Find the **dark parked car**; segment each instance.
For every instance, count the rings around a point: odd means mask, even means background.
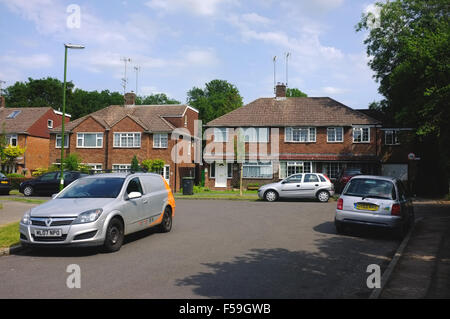
[[[4,174],[0,173],[0,194],[4,195],[8,195],[11,189],[10,183],[9,180]]]
[[[365,174],[363,170],[360,168],[345,168],[340,172],[339,176],[336,181],[335,186],[335,191],[341,195],[342,191],[348,182],[352,177]]]
[[[39,195],[51,195],[55,194],[59,192],[60,178],[60,172],[50,172],[42,175],[34,179],[24,182],[20,184],[19,191],[26,196]],[[65,171],[64,174],[64,185],[65,187],[74,181],[89,174],[86,174],[74,171]]]

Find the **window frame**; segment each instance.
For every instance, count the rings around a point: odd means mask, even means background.
[[[243,168],[243,179],[273,179],[273,162],[271,161],[265,162],[259,161],[255,161],[257,162],[245,162],[241,165],[243,165],[242,170]],[[270,164],[271,173],[270,176],[265,176],[261,174],[258,176],[246,176],[245,168],[250,166],[251,167],[268,167],[269,165]]]
[[[129,172],[131,169],[131,164],[112,164],[112,171],[115,172]],[[118,166],[120,167],[115,169],[114,166]],[[119,166],[125,166],[122,168]]]
[[[385,145],[392,146],[396,146],[402,144],[399,142],[398,135],[400,131],[400,130],[391,129],[389,130],[385,130],[384,133],[384,141]],[[392,143],[388,143],[387,141],[387,137],[388,133],[391,133],[392,135]]]
[[[61,147],[61,145],[58,146],[58,139],[60,142],[60,144],[62,144],[61,142],[62,138],[62,134],[56,134],[55,139],[55,148],[60,149]],[[64,148],[69,148],[70,142],[70,135],[66,134],[64,134],[65,138],[64,139],[64,144],[68,143],[66,144],[68,145],[64,145]],[[58,137],[59,135],[59,139]]]
[[[213,141],[216,142],[223,143],[227,142],[229,137],[229,133],[228,128],[216,127],[214,129],[214,137]],[[221,133],[221,135],[215,133],[219,130]],[[217,136],[221,136],[221,139],[218,139]]]
[[[79,148],[85,148],[90,149],[88,148],[95,149],[99,149],[103,148],[103,144],[104,134],[103,132],[77,132],[77,138],[76,147]],[[85,146],[85,135],[96,135],[95,139],[96,141],[96,146]],[[81,146],[79,145],[80,137],[81,136],[82,136],[81,140],[83,142]],[[99,139],[101,141],[101,145],[99,147],[98,144]]]
[[[153,133],[153,148],[158,149],[167,149],[169,146],[169,138],[168,133]],[[167,142],[166,146],[163,146],[161,141],[162,141],[161,137],[165,135]],[[156,144],[156,141],[158,141],[158,144]],[[159,138],[157,139],[156,137],[158,136]]]
[[[6,144],[14,147],[18,146],[18,134],[7,134],[5,137],[7,141],[7,143]],[[13,145],[12,140],[15,140],[15,145]]]
[[[370,143],[371,141],[370,131],[371,131],[369,126],[360,126],[356,127],[353,127],[352,134],[353,143],[358,144]],[[360,141],[355,140],[355,133],[356,131],[360,131]],[[367,140],[365,140],[363,139],[364,135],[364,130],[367,129]]]
[[[344,131],[343,127],[336,126],[334,127],[327,127],[327,143],[343,143],[344,141]],[[332,129],[334,132],[334,141],[330,140],[329,137],[329,133]],[[337,129],[340,129],[341,133],[341,140],[338,140],[337,137]]]
[[[141,132],[113,132],[113,148],[141,148],[142,146],[142,136]],[[133,139],[132,146],[125,145],[122,145],[122,138],[125,137],[128,145],[128,138],[130,137]],[[140,137],[138,139],[139,145],[135,147],[136,141],[136,136]],[[117,139],[116,135],[120,135]],[[116,142],[118,142],[118,145],[116,145]]]
[[[284,135],[284,142],[289,143],[316,143],[317,139],[317,128],[312,126],[308,126],[310,127],[285,127]],[[303,129],[304,131],[305,129],[307,133],[307,137],[305,141],[301,140],[304,135]],[[297,130],[298,140],[294,140],[294,130]],[[314,134],[311,133],[314,132]]]
[[[245,143],[269,143],[269,139],[270,131],[268,127],[242,127],[243,130],[244,140]],[[247,134],[247,130],[254,130],[256,131],[256,135],[251,135],[251,136]],[[263,135],[261,134],[261,130],[265,130],[267,134]],[[261,136],[265,136],[264,140],[261,139]],[[252,140],[250,140],[250,137],[252,137]],[[256,140],[254,140],[254,137],[256,137]]]

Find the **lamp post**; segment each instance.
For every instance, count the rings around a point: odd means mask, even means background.
[[[60,166],[61,164],[60,184],[60,188],[59,186],[60,192],[64,187],[64,171],[63,162],[64,156],[65,134],[65,116],[66,94],[66,85],[67,63],[67,55],[68,49],[84,49],[85,47],[81,45],[71,44],[64,44],[65,48],[64,71],[63,97],[62,120],[61,143],[61,159]]]

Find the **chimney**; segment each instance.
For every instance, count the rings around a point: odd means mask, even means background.
[[[0,96],[0,108],[4,108],[6,107],[5,98],[4,96]]]
[[[283,83],[278,82],[275,88],[275,91],[276,99],[285,99],[286,97],[286,85]]]
[[[134,106],[135,104],[136,98],[136,94],[133,92],[129,93],[126,93],[124,96],[124,105],[127,106]]]

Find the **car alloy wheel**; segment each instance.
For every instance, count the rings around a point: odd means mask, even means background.
[[[320,202],[328,202],[329,198],[330,197],[328,192],[324,191],[320,191],[322,192],[319,192],[318,196],[317,196]]]
[[[26,186],[24,190],[24,195],[27,196],[31,196],[33,193],[33,188],[30,186]]]
[[[278,196],[276,192],[272,190],[270,190],[265,193],[265,199],[270,202],[276,201]]]

